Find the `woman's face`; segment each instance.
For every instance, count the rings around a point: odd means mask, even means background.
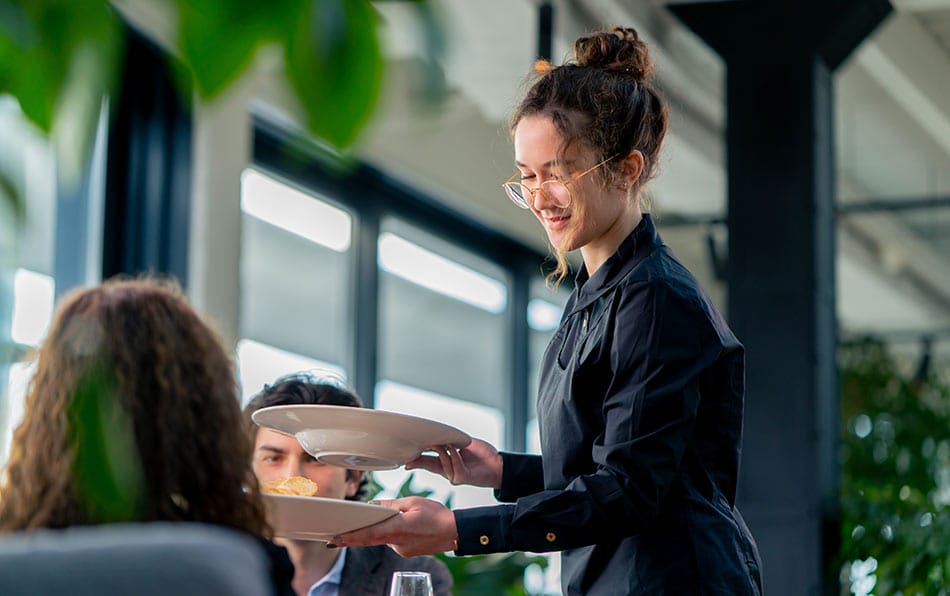
[[[627,192],[613,185],[604,188],[602,174],[599,169],[578,179],[571,180],[567,185],[571,194],[571,203],[565,207],[558,207],[544,192],[536,192],[530,204],[531,210],[543,226],[553,247],[564,252],[581,249],[586,262],[590,253],[596,254],[607,253],[600,262],[614,252],[628,232],[619,230],[631,208],[636,208],[636,202],[629,198]],[[514,135],[515,160],[525,186],[535,190],[545,181],[558,178],[567,181],[597,164],[602,157],[578,142],[562,156],[560,152],[564,142],[561,135],[550,118],[542,115],[526,116],[516,125]]]

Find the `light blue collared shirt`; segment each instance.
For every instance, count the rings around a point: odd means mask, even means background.
[[[308,592],[308,596],[339,596],[339,590],[347,551],[346,547],[342,547],[338,556],[334,564],[327,573],[310,588]]]

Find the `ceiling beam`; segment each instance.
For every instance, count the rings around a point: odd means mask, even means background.
[[[838,205],[837,210],[838,215],[845,215],[876,212],[892,212],[933,209],[950,208],[950,196],[944,197],[900,198],[878,198],[866,200],[853,201]]]
[[[869,40],[855,53],[854,60],[903,110],[907,115],[915,120],[923,131],[928,132],[935,143],[950,156],[950,107],[946,100],[950,95],[950,82],[945,75],[950,69],[950,57],[919,22],[916,17],[908,15],[898,15],[889,22],[880,33]]]
[[[926,11],[946,9],[950,9],[950,0],[891,0],[891,2],[897,12],[909,12]]]

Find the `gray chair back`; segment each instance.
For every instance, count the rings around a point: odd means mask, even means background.
[[[78,596],[115,596],[129,594],[148,596],[168,595],[183,596],[273,596],[265,551],[254,539],[230,529],[202,524],[156,522],[137,524],[117,524],[22,532],[0,536],[0,594],[7,596],[61,596],[67,594]]]

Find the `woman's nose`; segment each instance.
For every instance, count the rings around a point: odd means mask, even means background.
[[[542,185],[531,191],[531,204],[535,210],[540,211],[553,206],[552,198],[548,193],[545,186]]]

